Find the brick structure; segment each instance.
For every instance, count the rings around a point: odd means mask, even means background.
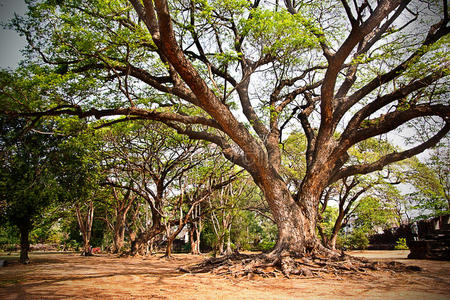
[[[417,233],[411,238],[407,238],[407,244],[411,252],[408,256],[408,258],[415,259],[427,259],[450,260],[450,214],[427,220],[417,221]]]

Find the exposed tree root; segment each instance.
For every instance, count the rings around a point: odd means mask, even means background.
[[[268,277],[273,277],[284,276],[288,278],[294,275],[309,278],[321,277],[326,274],[337,276],[369,274],[374,271],[388,271],[395,272],[420,271],[421,267],[411,266],[407,266],[398,262],[371,262],[363,258],[353,257],[342,253],[336,256],[336,252],[332,255],[312,255],[300,257],[285,253],[277,255],[269,254],[244,254],[236,253],[218,258],[210,258],[198,264],[192,266],[179,268],[180,271],[190,273],[204,273],[209,272],[213,274],[237,277],[246,277],[251,278],[255,276]]]

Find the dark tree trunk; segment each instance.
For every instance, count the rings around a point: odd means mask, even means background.
[[[121,250],[123,246],[124,242],[125,229],[126,215],[122,213],[119,213],[116,218],[116,222],[114,225],[114,230],[113,245],[114,243],[113,253],[119,253]]]
[[[31,230],[30,226],[21,226],[19,227],[20,233],[20,246],[21,248],[20,253],[19,262],[23,264],[28,264],[30,261],[28,254],[30,249],[29,236],[29,234]]]

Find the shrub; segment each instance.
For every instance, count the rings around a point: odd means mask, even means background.
[[[409,250],[409,249],[406,243],[406,238],[399,238],[399,239],[396,243],[396,245],[394,249],[397,250]]]
[[[265,252],[267,252],[273,249],[275,245],[275,242],[265,241],[263,241],[258,244],[257,249],[258,250]]]
[[[369,246],[369,241],[366,232],[365,232],[361,230],[355,230],[352,234],[348,235],[344,243],[344,246],[349,249],[365,249]]]

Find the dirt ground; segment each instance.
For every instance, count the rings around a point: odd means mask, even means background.
[[[326,276],[312,279],[298,278],[287,279],[282,276],[275,278],[231,278],[209,274],[187,274],[177,271],[177,267],[193,264],[207,257],[178,254],[171,260],[162,259],[160,255],[144,258],[122,258],[104,254],[91,257],[82,257],[74,253],[31,253],[32,264],[22,265],[12,262],[5,267],[0,267],[0,299],[265,299],[385,299],[450,299],[450,261],[411,260],[405,259],[409,251],[352,251],[351,255],[367,257],[372,260],[394,260],[422,267],[422,271],[405,273],[383,272],[347,277]],[[0,255],[0,259],[17,260],[15,256],[4,256]]]

